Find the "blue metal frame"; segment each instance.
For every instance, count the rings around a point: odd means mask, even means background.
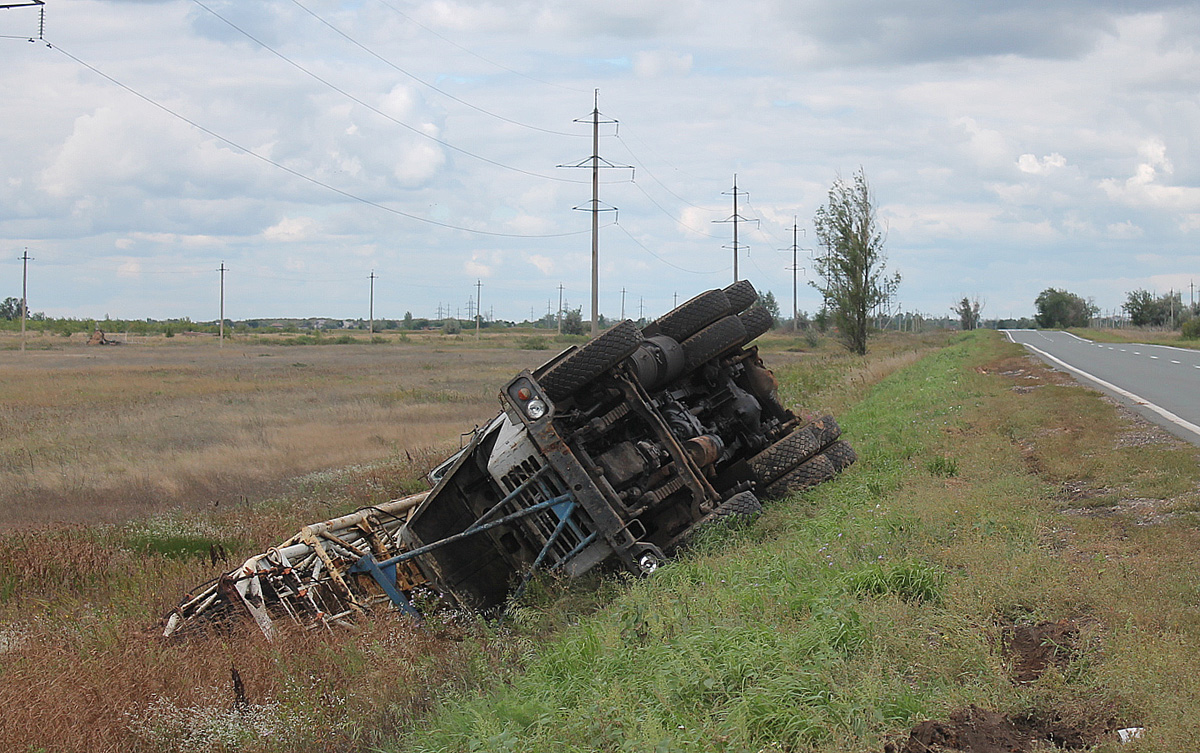
[[[578,504],[572,493],[562,494],[489,522],[484,522],[506,503],[523,491],[528,485],[538,480],[540,473],[532,477],[485,513],[464,531],[382,561],[376,561],[371,553],[363,556],[348,569],[352,573],[369,573],[386,593],[393,604],[409,615],[420,620],[420,614],[400,589],[396,587],[396,565],[439,548],[528,516],[549,508],[559,517],[559,522],[523,579],[517,593],[518,597],[533,573],[542,563],[552,547],[569,524],[578,533],[580,529],[570,521]],[[579,553],[585,544],[595,539],[594,533],[555,565],[555,567]]]

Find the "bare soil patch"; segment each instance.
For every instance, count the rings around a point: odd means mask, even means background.
[[[1050,748],[1069,750],[1082,750],[1097,744],[1113,729],[1109,720],[1083,725],[1072,725],[1056,715],[1047,718],[1036,713],[1015,718],[995,711],[971,706],[955,712],[945,721],[927,721],[917,724],[900,747],[892,742],[885,744],[884,753],[1019,753]]]
[[[1074,621],[1064,619],[1056,622],[1043,622],[1036,624],[1014,625],[1004,629],[1004,649],[1013,662],[1013,681],[1020,683],[1036,681],[1051,664],[1065,669],[1073,654],[1075,641],[1079,631]]]

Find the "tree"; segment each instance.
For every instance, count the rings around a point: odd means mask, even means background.
[[[1038,326],[1044,328],[1086,327],[1092,317],[1098,310],[1095,306],[1077,295],[1063,290],[1049,288],[1041,292],[1035,301],[1038,312],[1034,318]]]
[[[1140,289],[1128,293],[1126,302],[1122,304],[1122,308],[1130,318],[1131,323],[1135,326],[1142,326],[1161,325],[1165,319],[1165,313],[1153,295],[1148,290]]]
[[[767,291],[763,296],[761,296],[759,302],[766,311],[772,315],[772,329],[778,324],[780,317],[780,312],[778,303],[775,297],[771,291]]]
[[[979,327],[981,316],[982,305],[978,298],[973,301],[965,296],[956,306],[952,307],[952,311],[959,317],[961,329],[965,331],[973,330]]]
[[[580,335],[585,334],[584,326],[580,307],[566,311],[562,320],[562,330],[563,334]]]
[[[21,303],[20,299],[13,297],[7,297],[0,304],[0,319],[12,320],[20,317],[21,307]]]
[[[1138,289],[1127,294],[1127,300],[1121,307],[1129,315],[1131,323],[1135,326],[1175,326],[1186,311],[1181,299],[1181,293],[1173,292],[1157,297],[1148,291]]]
[[[810,283],[821,292],[843,344],[854,354],[866,355],[871,312],[891,299],[895,293],[901,279],[899,273],[888,275],[885,270],[884,238],[879,228],[872,195],[864,171],[860,167],[849,184],[837,177],[828,194],[828,204],[819,208],[814,218],[815,232],[826,253],[815,261],[814,269],[821,280]]]

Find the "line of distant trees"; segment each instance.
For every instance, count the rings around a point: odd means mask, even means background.
[[[1136,327],[1157,327],[1169,330],[1179,330],[1185,338],[1200,338],[1200,303],[1184,304],[1181,292],[1173,291],[1160,296],[1143,289],[1128,292],[1126,300],[1121,307],[1129,324]],[[1094,303],[1066,290],[1049,288],[1041,292],[1035,301],[1037,312],[1035,320],[1038,327],[1048,328],[1088,327],[1099,312]]]

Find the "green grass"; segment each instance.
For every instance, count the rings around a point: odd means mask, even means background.
[[[549,587],[520,609],[509,639],[521,646],[526,664],[483,696],[450,694],[429,724],[385,750],[633,751],[879,750],[918,721],[973,704],[1013,714],[1038,713],[1069,719],[1111,716],[1114,723],[1155,725],[1160,739],[1138,750],[1170,750],[1195,742],[1196,712],[1177,716],[1185,701],[1156,694],[1157,678],[1129,670],[1137,653],[1169,649],[1183,665],[1200,671],[1200,653],[1172,633],[1183,621],[1194,638],[1200,629],[1183,593],[1197,580],[1187,572],[1172,572],[1152,558],[1128,562],[1133,545],[1114,542],[1103,527],[1081,520],[1074,530],[1058,511],[1055,486],[1081,448],[1046,431],[1070,409],[1085,439],[1108,431],[1106,444],[1089,447],[1093,482],[1122,477],[1144,490],[1159,472],[1145,465],[1160,449],[1131,453],[1112,447],[1113,410],[1088,391],[1047,386],[1024,397],[975,367],[1019,352],[989,333],[964,338],[881,381],[839,418],[861,459],[839,479],[769,508],[755,523],[704,537],[696,547],[646,580],[622,582],[594,603]],[[1010,682],[1000,647],[1003,624],[1061,618],[1080,619],[1090,643],[1071,667],[1027,688]],[[1196,538],[1188,527],[1141,531],[1157,555],[1183,556],[1180,539]],[[1196,451],[1180,450],[1193,465],[1163,472],[1197,484]],[[1050,438],[1041,448],[1043,473],[1030,473],[1027,445]],[[1200,699],[1200,683],[1192,679],[1177,689],[1185,698]],[[1156,573],[1131,593],[1134,569]],[[813,379],[784,376],[783,382],[819,390]],[[1057,388],[1071,397],[1068,408],[1055,409]],[[1113,546],[1124,550],[1124,567],[1113,568]],[[1052,542],[1069,534],[1068,555]],[[1180,608],[1154,612],[1165,602]]]

